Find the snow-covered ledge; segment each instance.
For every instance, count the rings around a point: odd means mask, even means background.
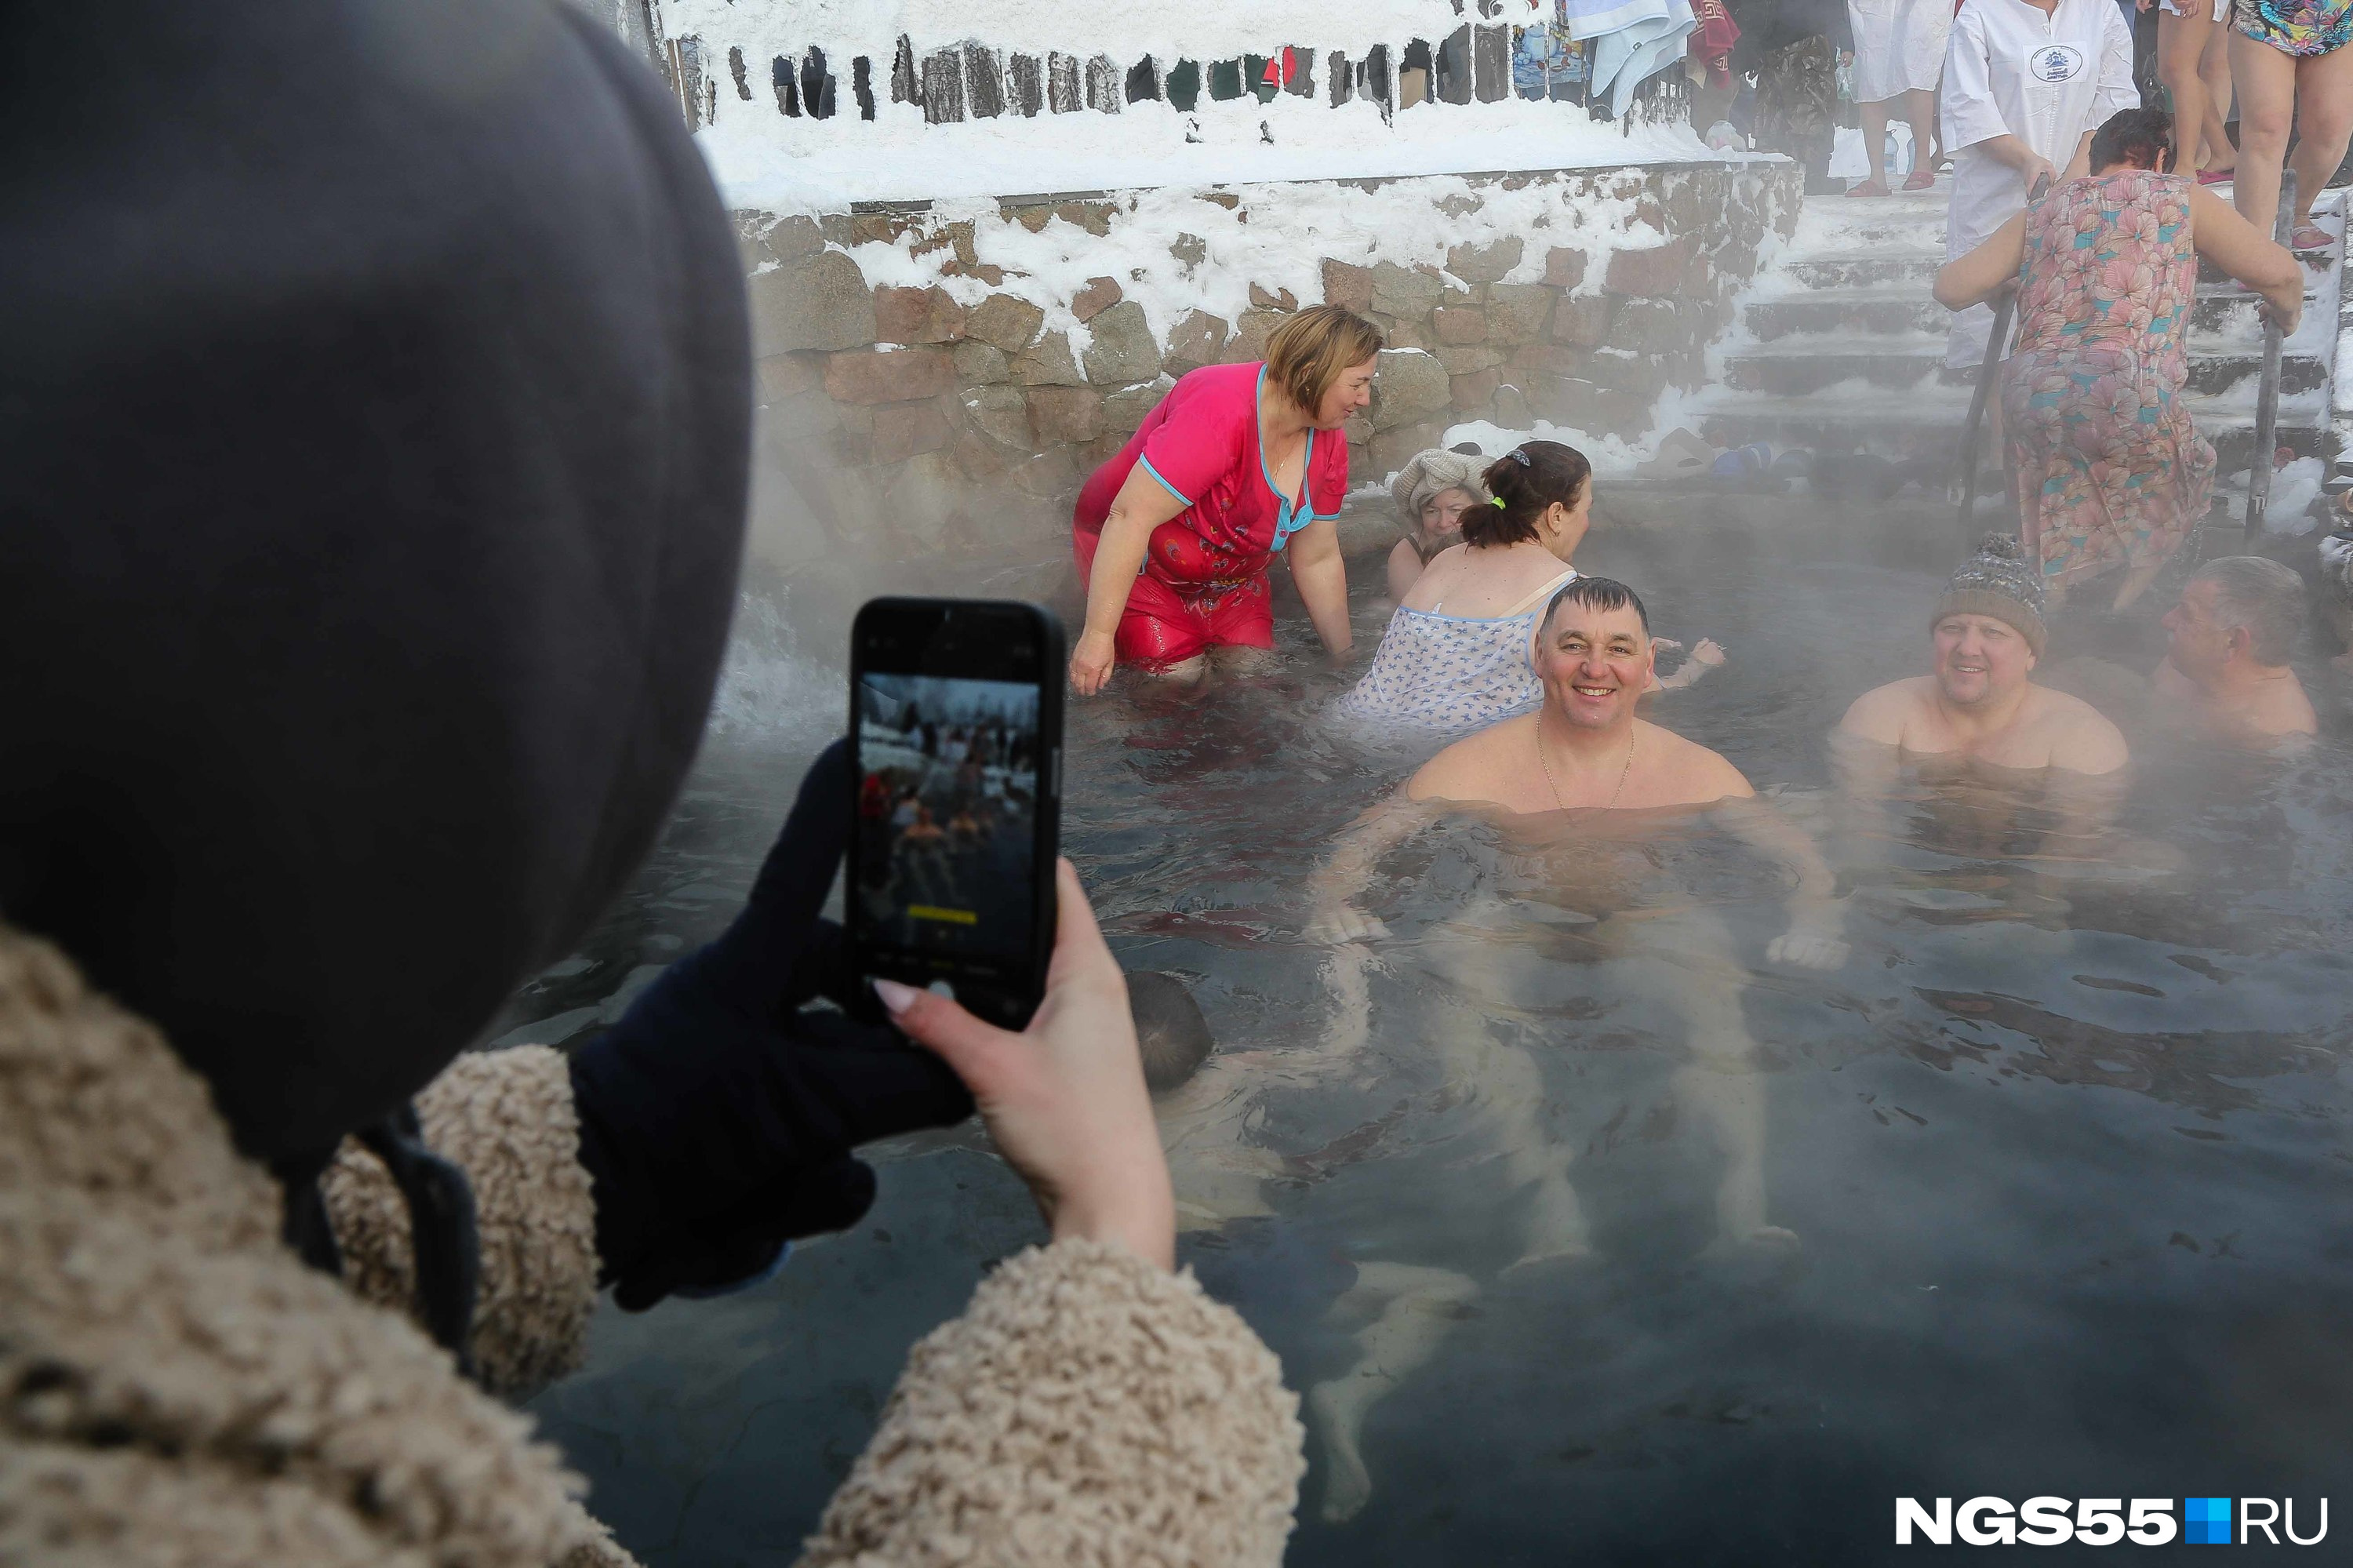
[[[1076,485],[1132,431],[1176,376],[1199,365],[1256,358],[1283,313],[1328,299],[1366,313],[1388,335],[1370,417],[1350,427],[1352,477],[1376,483],[1455,423],[1481,419],[1523,430],[1539,419],[1599,439],[1641,437],[1663,391],[1700,385],[1705,346],[1729,320],[1733,300],[1797,217],[1800,172],[1779,160],[1127,191],[1040,198],[948,197],[819,215],[739,210],[770,450],[824,521],[864,535],[884,522],[906,548],[984,546],[1065,530]]]

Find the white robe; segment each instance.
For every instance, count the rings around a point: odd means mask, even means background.
[[[2025,206],[2027,190],[2019,172],[1991,156],[1979,143],[2004,132],[2018,137],[2063,175],[2084,135],[2139,101],[2132,73],[2132,38],[2115,0],[2062,0],[2051,16],[2023,0],[1966,0],[1950,31],[1943,87],[1942,124],[1945,145],[1956,161],[1946,243],[1948,260],[1975,248]],[[1973,367],[1983,361],[1994,313],[1981,304],[1956,314],[1947,348],[1947,366]]]
[[[1935,90],[1943,73],[1953,12],[1950,0],[1847,0],[1854,48],[1852,97],[1856,103],[1876,103],[1894,99],[1909,90]]]

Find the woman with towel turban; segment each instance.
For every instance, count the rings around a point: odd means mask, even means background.
[[[1389,483],[1406,531],[1388,557],[1387,575],[1390,599],[1402,600],[1429,563],[1440,552],[1462,542],[1462,517],[1468,508],[1490,502],[1478,473],[1486,462],[1482,455],[1433,448],[1416,454]]]

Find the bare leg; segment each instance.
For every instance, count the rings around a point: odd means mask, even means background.
[[[2206,10],[2191,16],[2178,16],[2160,8],[2158,19],[2158,69],[2171,95],[2176,168],[2184,172],[2200,167],[2200,141],[2209,116],[2208,95],[2202,63],[2210,33],[2217,30]],[[2195,8],[2200,0],[2189,0]]]
[[[1390,1263],[1360,1263],[1356,1281],[1331,1308],[1333,1316],[1353,1315],[1378,1306],[1378,1315],[1355,1336],[1362,1354],[1347,1372],[1311,1388],[1305,1404],[1309,1421],[1322,1441],[1325,1460],[1325,1483],[1321,1512],[1326,1521],[1340,1522],[1354,1517],[1370,1499],[1372,1484],[1361,1454],[1362,1425],[1369,1410],[1429,1360],[1450,1331],[1461,1308],[1478,1293],[1469,1277],[1451,1271]]]
[[[2298,86],[2298,70],[2293,58],[2233,30],[2229,40],[2229,58],[2240,101],[2241,142],[2233,195],[2236,209],[2263,235],[2272,234],[2278,201],[2280,180]]]
[[[1933,91],[1915,89],[1905,92],[1906,118],[1913,136],[1912,157],[1914,171],[1933,173],[1935,165],[1932,145],[1936,131],[1936,96]]]
[[[1884,146],[1889,119],[1889,101],[1857,104],[1869,168],[1868,181],[1883,185],[1886,183],[1883,164]]]
[[[1219,645],[1211,648],[1208,657],[1220,674],[1244,674],[1257,673],[1271,666],[1277,659],[1273,650],[1233,645]]]
[[[2297,175],[2297,224],[2308,223],[2312,205],[2344,159],[2349,139],[2353,139],[2353,58],[2341,48],[2326,55],[2306,58],[2297,62],[2295,72],[2296,124],[2301,137],[2291,162]]]
[[[2199,71],[2205,92],[2202,162],[2198,165],[2208,173],[2228,173],[2235,167],[2236,151],[2229,138],[2226,122],[2234,99],[2227,38],[2231,30],[2228,21],[2208,26],[2205,47],[2200,57]],[[2178,155],[2186,156],[2178,146]]]
[[[1198,654],[1160,670],[1148,673],[1147,678],[1168,686],[1194,686],[1199,684],[1207,674],[1209,667],[1208,656]]]
[[[1764,1167],[1767,1124],[1766,1085],[1755,1071],[1756,1043],[1747,1031],[1740,1001],[1746,977],[1720,917],[1703,909],[1635,921],[1610,922],[1600,936],[1613,946],[1657,956],[1663,976],[1653,993],[1665,1000],[1686,1027],[1690,1063],[1675,1073],[1672,1086],[1678,1104],[1690,1107],[1711,1126],[1727,1162],[1716,1196],[1719,1248],[1765,1244],[1779,1247],[1797,1244],[1795,1232],[1768,1224]]]

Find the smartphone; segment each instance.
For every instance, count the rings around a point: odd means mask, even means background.
[[[1038,605],[1008,601],[885,598],[865,603],[853,621],[850,666],[855,800],[845,904],[851,959],[861,980],[881,977],[944,991],[986,1020],[1014,1030],[1024,1027],[1041,999],[1055,934],[1055,867],[1059,848],[1065,647],[1059,620]],[[858,994],[880,1013],[862,983]]]

